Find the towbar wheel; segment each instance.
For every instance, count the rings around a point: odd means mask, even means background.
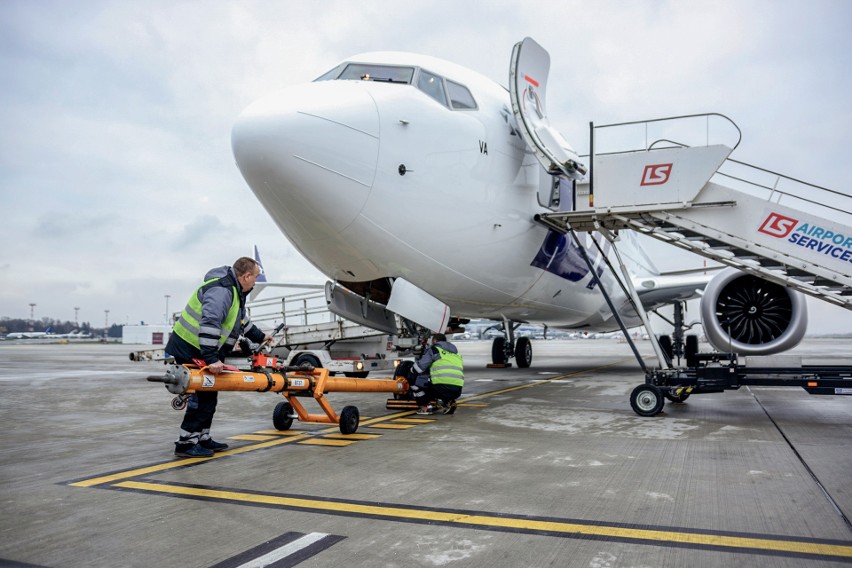
[[[290,429],[293,421],[294,410],[292,406],[289,402],[283,401],[277,404],[273,413],[273,424],[276,429],[280,431],[285,431]]]
[[[360,418],[358,409],[354,406],[345,406],[340,414],[339,421],[339,428],[342,434],[346,435],[355,433],[358,427]]]

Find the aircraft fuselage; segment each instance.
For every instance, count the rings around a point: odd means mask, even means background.
[[[477,73],[437,59],[401,53],[374,53],[349,59],[354,62],[413,69],[413,84],[376,80],[320,80],[283,91],[250,105],[235,123],[232,138],[235,158],[246,181],[288,240],[327,277],[345,283],[402,277],[448,304],[456,316],[511,319],[567,327],[613,328],[615,324],[588,269],[572,243],[533,221],[534,214],[548,210],[538,202],[540,178],[547,175],[517,133],[507,90]],[[466,88],[475,100],[475,108],[453,108],[434,99],[416,85],[427,71]],[[620,304],[624,298],[614,286],[607,286]]]

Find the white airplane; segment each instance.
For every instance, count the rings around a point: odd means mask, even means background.
[[[495,338],[492,354],[496,364],[515,356],[518,366],[528,367],[533,355],[528,337],[513,338],[513,329],[522,323],[545,324],[551,328],[609,331],[620,329],[599,287],[602,283],[626,327],[641,324],[625,293],[602,263],[603,255],[611,255],[611,245],[604,239],[600,250],[586,233],[579,239],[592,264],[590,269],[577,242],[534,221],[536,214],[570,206],[575,180],[583,178],[587,167],[546,119],[545,90],[550,57],[528,37],[514,52],[510,76],[514,84],[509,90],[472,70],[433,57],[399,52],[366,53],[347,59],[309,84],[292,87],[252,103],[237,119],[232,132],[233,153],[243,177],[285,236],[309,261],[334,282],[326,286],[329,297],[342,293],[341,286],[364,303],[381,306],[433,330],[458,329],[468,317],[504,321],[505,337]],[[713,277],[702,274],[661,275],[630,232],[623,230],[618,247],[646,310],[697,296]],[[790,347],[800,340],[806,318],[790,318],[774,332],[751,342],[751,353],[769,353]],[[522,48],[530,57],[517,57]],[[791,320],[798,329],[785,329]]]
[[[6,339],[39,339],[43,338],[56,339],[80,339],[91,338],[92,334],[75,330],[69,333],[62,333],[58,334],[53,332],[50,327],[44,332],[15,332],[5,335]]]

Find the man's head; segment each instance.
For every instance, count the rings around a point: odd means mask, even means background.
[[[447,338],[445,334],[441,333],[436,333],[434,334],[433,335],[433,344],[435,344],[439,342],[446,342]]]
[[[233,268],[243,292],[247,292],[253,288],[257,278],[261,272],[260,266],[254,259],[247,257],[241,257],[234,263]]]

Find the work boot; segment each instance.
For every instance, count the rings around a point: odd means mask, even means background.
[[[457,407],[457,403],[454,399],[444,406],[443,414],[446,414],[453,415]]]
[[[214,452],[219,452],[228,449],[229,445],[225,443],[220,443],[215,441],[211,438],[199,441],[199,445],[203,448],[210,450]]]
[[[416,414],[421,415],[430,415],[435,413],[435,408],[431,405],[426,405],[428,406],[423,406],[419,407],[416,413]]]
[[[201,458],[206,458],[214,456],[214,451],[203,447],[199,444],[183,443],[175,442],[175,455],[180,457]]]

